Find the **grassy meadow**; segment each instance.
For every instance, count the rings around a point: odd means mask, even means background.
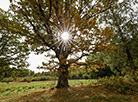
[[[24,82],[16,82],[4,83],[0,83],[0,102],[138,102],[138,83],[136,82],[134,82],[128,79],[126,80],[122,78],[113,78],[109,80],[110,79],[103,78],[105,79],[101,79],[93,80],[92,79],[86,80],[69,80],[69,84],[70,86],[69,88],[65,88],[59,89],[53,88],[56,86],[57,82],[57,80],[46,81],[42,81]]]

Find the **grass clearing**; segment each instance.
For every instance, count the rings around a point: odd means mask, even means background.
[[[96,80],[69,80],[70,87],[69,88],[65,88],[59,89],[54,88],[57,82],[58,81],[41,81],[28,83],[26,82],[12,82],[8,84],[6,83],[0,83],[0,102],[138,102],[138,92],[136,91],[134,91],[130,93],[123,94],[115,92],[109,88],[105,87],[104,84],[102,86],[101,82],[100,82]]]
[[[9,99],[10,98],[11,98],[15,96],[16,95],[21,95],[19,96],[24,95],[27,93],[34,92],[35,90],[35,92],[39,90],[41,90],[47,88],[47,89],[55,86],[56,82],[57,81],[36,81],[34,82],[29,82],[31,83],[23,82],[16,82],[4,83],[0,83],[0,100],[5,99],[7,99],[7,95]]]

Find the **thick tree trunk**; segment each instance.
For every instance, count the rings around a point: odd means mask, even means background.
[[[68,67],[66,66],[67,67],[61,66],[59,69],[59,74],[58,72],[59,76],[58,79],[58,83],[56,87],[57,88],[69,87],[68,82]]]
[[[137,82],[138,81],[137,76],[137,74],[135,73],[137,69],[137,68],[134,63],[133,58],[131,55],[130,51],[129,50],[127,46],[126,50],[127,56],[130,66],[132,70],[133,75],[133,79]]]
[[[136,67],[133,60],[133,57],[132,57],[128,48],[126,48],[127,57],[130,64],[131,70],[132,68],[135,72],[136,71]]]

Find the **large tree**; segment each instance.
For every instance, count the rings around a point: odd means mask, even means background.
[[[17,27],[18,23],[13,19],[15,18],[11,18],[9,13],[4,11],[1,8],[0,10],[0,81],[7,72],[9,72],[9,74],[13,74],[14,73],[10,73],[10,69],[12,71],[13,69],[22,68],[27,68],[28,64],[29,65],[27,61],[25,60],[28,58],[29,52],[28,45],[20,38],[23,38],[19,35],[16,34],[19,33],[19,29],[16,29],[19,27],[14,28],[15,24]],[[21,34],[21,31],[20,32]]]
[[[115,52],[105,57],[106,58],[110,59],[111,60],[107,60],[108,65],[110,65],[116,70],[121,74],[119,75],[123,75],[129,72],[128,70],[132,71],[136,71],[137,70],[138,62],[137,64],[138,58],[138,47],[137,49],[138,43],[137,44],[138,38],[138,11],[137,4],[138,4],[137,0],[132,0],[134,1],[129,0],[125,0],[122,2],[117,4],[116,7],[117,7],[116,9],[112,9],[105,13],[102,17],[101,21],[106,21],[107,24],[114,29],[114,35],[112,39],[111,45],[115,46],[119,48],[118,51]]]
[[[89,56],[87,55],[92,54],[102,50],[106,47],[106,45],[113,34],[110,28],[106,27],[102,28],[98,26],[97,20],[99,19],[99,14],[104,12],[113,7],[113,6],[117,0],[20,0],[12,2],[12,0],[10,0],[11,2],[10,8],[14,13],[14,17],[22,24],[26,24],[27,27],[22,29],[26,29],[29,33],[27,34],[28,33],[23,34],[25,37],[25,39],[31,47],[33,52],[34,50],[37,54],[42,53],[49,51],[54,51],[54,55],[50,53],[49,52],[48,56],[51,56],[51,61],[50,59],[49,64],[45,63],[43,63],[43,68],[55,71],[56,69],[58,72],[59,76],[58,81],[57,88],[62,87],[68,87],[68,68],[73,65],[75,65],[73,63],[80,65],[86,65],[86,63],[81,63],[78,61],[84,57],[85,56]],[[52,59],[57,57],[57,60]]]

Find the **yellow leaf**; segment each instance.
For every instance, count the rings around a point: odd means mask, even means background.
[[[99,3],[95,6],[101,8],[102,7],[100,3]]]
[[[87,66],[84,66],[80,69],[83,69]]]

